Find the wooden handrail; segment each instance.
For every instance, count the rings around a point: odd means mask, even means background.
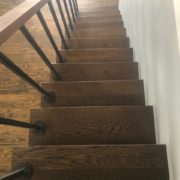
[[[50,0],[27,0],[15,8],[8,12],[4,15],[0,17],[0,45],[2,44],[12,35],[23,25],[34,15]]]

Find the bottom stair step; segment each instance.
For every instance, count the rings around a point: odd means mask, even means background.
[[[16,148],[14,152],[13,161],[13,165],[14,169],[19,163],[28,162],[32,164],[34,171],[33,175],[31,179],[34,180],[102,180],[169,180],[167,160],[166,153],[166,147],[163,145],[119,145],[114,145],[110,146],[104,145],[98,146],[92,145],[94,146],[43,146],[24,148]]]

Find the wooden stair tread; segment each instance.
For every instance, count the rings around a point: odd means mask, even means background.
[[[46,107],[69,106],[91,106],[95,105],[99,106],[120,105],[145,105],[144,94],[143,81],[137,80],[127,80],[125,81],[119,80],[115,81],[93,81],[85,82],[87,81],[71,82],[49,83],[42,83],[42,87],[46,89],[47,91],[51,91],[55,93],[56,95],[56,101],[51,104],[47,104],[42,98],[42,106]]]
[[[84,81],[103,80],[119,80],[134,79],[138,79],[138,64],[136,63],[120,63],[114,62],[116,63],[83,63],[77,64],[73,63],[55,64],[54,66],[59,73],[62,74],[63,78],[62,81]]]
[[[106,11],[102,12],[97,11],[89,12],[80,12],[78,16],[79,17],[97,17],[112,16],[120,16],[120,12],[121,11],[117,10],[111,9],[113,10],[109,10],[105,12]]]
[[[163,145],[107,145],[97,145],[63,146],[57,145],[59,146],[41,146],[22,148],[16,148],[14,152],[13,167],[23,162],[30,162],[35,169],[33,176],[33,180],[46,179],[57,179],[68,180],[66,179],[75,180],[81,180],[85,179],[92,180],[97,180],[101,179],[108,180],[114,178],[114,179],[131,180],[168,180],[168,168],[166,154],[166,147]]]
[[[105,48],[103,49],[77,49],[61,50],[62,55],[66,60],[67,58],[68,63],[79,63],[96,62],[132,62],[133,58],[133,50],[130,48],[108,48],[110,49]]]
[[[91,23],[96,23],[111,22],[121,22],[122,21],[122,17],[120,15],[118,16],[114,16],[110,17],[112,16],[100,17],[80,17],[78,18],[78,22],[82,22],[81,23],[85,22],[88,23],[86,22]]]
[[[80,38],[82,39],[75,38],[67,39],[68,44],[71,49],[88,49],[105,48],[128,48],[129,46],[129,38],[124,38],[120,37],[118,38]]]
[[[90,13],[97,12],[101,13],[108,12],[106,13],[111,12],[113,11],[114,12],[119,12],[120,13],[119,9],[118,8],[113,6],[112,7],[108,6],[110,7],[104,6],[100,6],[102,7],[92,7],[94,8],[88,7],[85,8],[81,7],[79,9],[79,13]]]
[[[110,37],[108,38],[113,37],[111,38],[116,37],[122,36],[120,37],[126,37],[126,30],[123,28],[89,28],[91,29],[79,30],[79,29],[72,32],[71,35],[72,38],[84,38],[88,37],[88,38],[92,37],[92,38],[97,36],[99,38]]]
[[[123,21],[119,22],[108,22],[100,23],[102,22],[96,23],[91,23],[85,22],[81,23],[83,22],[78,22],[74,25],[76,30],[85,29],[90,28],[88,29],[93,28],[105,28],[109,27],[118,28],[122,28],[124,26]]]
[[[53,145],[64,144],[68,145],[77,144],[137,144],[151,144],[156,142],[155,137],[155,131],[154,124],[153,111],[152,107],[140,106],[120,107],[122,106],[115,106],[111,107],[84,107],[52,108],[37,109],[31,111],[31,122],[35,122],[39,120],[43,120],[46,124],[48,128],[46,133],[42,136],[37,136],[32,130],[30,133],[30,139],[29,141],[30,145]]]

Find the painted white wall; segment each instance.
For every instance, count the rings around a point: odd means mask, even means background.
[[[180,50],[180,0],[174,0],[175,13],[176,23],[178,36],[179,46],[179,52]]]
[[[140,73],[140,77],[144,80],[145,84],[146,104],[154,106],[156,125],[157,142],[163,144],[167,144],[171,179],[176,180],[180,180],[180,56],[179,52],[180,38],[180,0],[120,0],[120,9],[127,31],[128,36],[130,37],[131,45],[134,49],[135,61],[139,61]],[[179,36],[179,42],[178,39],[178,34]]]

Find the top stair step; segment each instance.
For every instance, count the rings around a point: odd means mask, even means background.
[[[110,8],[117,8],[119,3],[119,0],[78,0],[79,8],[91,9],[98,8],[105,8],[103,7]]]

